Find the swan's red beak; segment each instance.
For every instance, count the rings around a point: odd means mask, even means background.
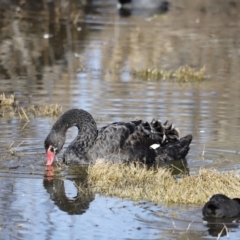
[[[49,147],[46,153],[47,162],[46,165],[51,165],[53,162],[55,158],[55,154],[51,151],[52,146],[49,146]]]

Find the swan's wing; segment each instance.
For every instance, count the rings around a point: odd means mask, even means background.
[[[159,121],[153,119],[151,123],[145,122],[141,120],[128,122],[116,122],[103,127],[98,130],[98,136],[94,147],[101,146],[106,153],[118,151],[117,150],[131,147],[138,148],[144,148],[149,147],[154,144],[163,144],[167,142],[172,141],[178,140],[179,136],[179,133],[175,127],[167,122],[163,124]]]
[[[107,150],[105,151],[107,152],[114,152],[120,150],[118,149],[123,149],[126,144],[127,141],[132,137],[129,137],[139,131],[138,128],[141,124],[140,120],[137,122],[127,122],[129,123],[121,122],[116,122],[108,125],[99,129],[98,130],[98,136],[96,140],[95,147],[100,146]]]

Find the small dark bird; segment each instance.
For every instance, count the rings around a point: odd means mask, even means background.
[[[223,194],[214,194],[210,199],[204,206],[202,210],[203,217],[206,218],[229,218],[240,217],[240,200],[239,198],[235,198],[231,199],[225,195]]]
[[[118,2],[122,5],[126,4],[131,3],[131,0],[118,0]]]
[[[118,0],[118,7],[119,9],[124,8],[141,9],[149,9],[160,10],[161,12],[165,12],[169,10],[169,6],[170,4],[168,1],[164,0]]]
[[[64,113],[56,122],[53,126],[44,143],[47,157],[47,165],[51,165],[57,155],[61,150],[65,142],[67,129],[76,126],[78,129],[78,134],[75,139],[66,149],[63,155],[63,159],[66,164],[78,164],[83,165],[93,163],[99,158],[114,162],[126,162],[139,161],[143,163],[150,164],[165,162],[172,160],[185,158],[189,150],[189,146],[192,140],[192,134],[179,139],[179,131],[171,124],[168,121],[163,124],[158,120],[153,119],[150,123],[138,120],[127,122],[115,122],[98,129],[95,121],[89,113],[80,109],[71,109]]]

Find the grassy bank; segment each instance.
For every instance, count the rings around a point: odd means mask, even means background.
[[[127,198],[135,201],[142,200],[152,201],[157,203],[202,204],[208,200],[211,195],[218,193],[222,193],[227,195],[230,197],[239,197],[240,185],[240,174],[235,171],[224,172],[220,172],[216,170],[212,170],[200,169],[199,174],[195,175],[178,177],[172,175],[171,170],[164,168],[153,168],[147,169],[147,166],[139,165],[135,166],[132,164],[128,165],[122,164],[98,163],[89,167],[88,172],[88,181],[91,187],[98,193],[110,196],[115,196],[123,198]]]

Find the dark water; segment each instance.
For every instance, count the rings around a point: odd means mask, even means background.
[[[240,124],[240,80],[239,4],[233,1],[192,1],[184,0],[172,3],[169,12],[152,19],[146,11],[133,11],[131,16],[123,17],[118,14],[114,0],[90,2],[90,6],[82,8],[79,3],[71,2],[65,5],[34,4],[30,1],[23,4],[1,4],[0,71],[0,92],[15,93],[21,105],[57,103],[62,106],[64,110],[75,107],[87,110],[95,117],[99,126],[112,121],[123,121],[138,117],[149,120],[153,117],[171,121],[181,129],[181,136],[192,132],[194,139],[186,162],[190,173],[196,173],[202,167],[224,170],[239,168],[240,150],[239,142]],[[96,195],[87,191],[78,191],[77,186],[83,182],[86,175],[83,170],[77,173],[67,169],[56,169],[56,177],[46,176],[43,142],[56,118],[37,117],[28,122],[4,115],[0,120],[0,239],[192,239],[215,238],[222,229],[222,225],[205,226],[202,221],[201,206],[155,206],[150,203],[136,203],[126,200]],[[207,79],[200,83],[181,83],[170,81],[147,81],[136,77],[131,72],[152,67],[167,70],[174,70],[186,64],[196,68],[206,67]],[[238,224],[230,224],[230,239],[239,239]],[[68,134],[68,144],[74,137],[77,130],[71,129]]]

